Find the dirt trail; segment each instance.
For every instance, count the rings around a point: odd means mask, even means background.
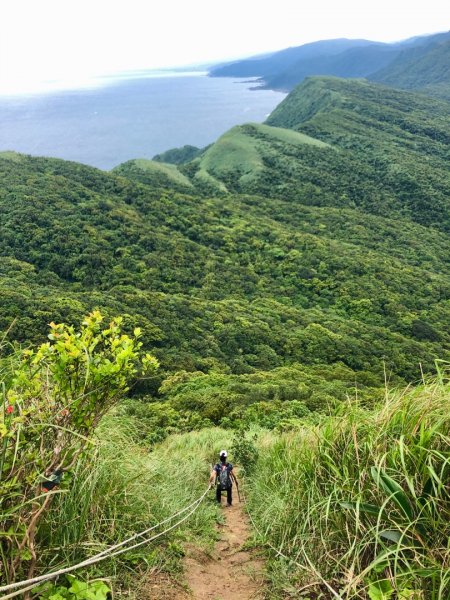
[[[263,581],[262,583],[263,564],[262,560],[257,558],[254,551],[242,550],[243,546],[250,536],[250,528],[242,504],[236,502],[232,507],[222,507],[225,523],[217,526],[220,534],[220,539],[217,543],[211,556],[192,549],[185,559],[184,569],[186,581],[192,593],[190,597],[194,600],[259,600],[263,597],[262,593]]]

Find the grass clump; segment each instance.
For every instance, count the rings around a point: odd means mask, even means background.
[[[384,403],[369,412],[350,402],[336,415],[325,420],[319,425],[281,436],[262,452],[251,482],[249,510],[262,540],[272,548],[272,571],[275,593],[298,597],[300,592],[313,597],[356,598],[375,600],[406,598],[421,600],[448,600],[450,592],[450,512],[449,489],[450,461],[450,385],[442,379],[400,392],[387,393]]]
[[[200,496],[206,489],[211,465],[222,446],[226,447],[229,433],[216,429],[182,435],[173,435],[151,452],[137,443],[139,423],[134,419],[107,415],[97,430],[97,448],[95,454],[78,466],[67,486],[67,493],[60,494],[45,524],[40,538],[41,564],[55,568],[60,565],[70,565],[89,557],[122,540],[159,522],[180,510]],[[79,572],[79,578],[107,577],[116,597],[139,598],[148,575],[163,571],[173,573],[180,570],[184,542],[191,541],[206,548],[213,542],[215,532],[214,523],[217,517],[217,510],[211,493],[192,516],[181,526],[150,545],[146,545]]]

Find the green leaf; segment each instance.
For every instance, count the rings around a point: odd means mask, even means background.
[[[382,508],[375,505],[365,503],[349,502],[339,502],[340,506],[346,509],[353,510],[355,511],[359,509],[360,512],[368,513],[373,515],[378,516]]]
[[[421,597],[421,593],[420,590],[406,589],[407,588],[404,589],[399,591],[398,596],[399,600],[413,600]]]
[[[374,582],[369,585],[368,593],[370,600],[389,600],[393,594],[394,590],[389,580],[385,579]]]
[[[382,470],[378,470],[374,467],[371,467],[371,473],[373,478],[379,487],[381,487],[398,506],[409,520],[413,520],[413,511],[408,498],[403,489],[397,482],[390,477]]]
[[[402,534],[400,531],[396,530],[383,530],[379,532],[379,536],[382,538],[388,539],[390,541],[397,543],[402,539]]]

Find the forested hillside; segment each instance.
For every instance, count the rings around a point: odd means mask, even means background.
[[[433,96],[450,99],[450,41],[448,40],[430,48],[416,48],[403,52],[389,65],[373,74],[370,78],[375,81],[395,87],[420,91]]]
[[[180,172],[188,178],[197,192],[206,195],[234,193],[256,194],[302,205],[357,209],[390,218],[404,218],[445,231],[449,229],[450,179],[448,172],[450,103],[368,82],[333,78],[309,78],[294,90],[271,114],[266,125],[248,124],[233,128],[191,162],[178,165]],[[119,167],[116,172],[138,181],[154,184],[158,183],[163,164],[147,161],[131,161]],[[173,179],[173,189],[179,189],[179,182]]]
[[[203,543],[210,557],[218,514],[204,487],[220,448],[227,447],[246,475],[255,539],[266,548],[268,592],[275,598],[296,598],[307,588],[316,597],[333,598],[447,600],[450,577],[448,546],[448,383],[445,361],[450,361],[450,221],[450,102],[362,81],[323,77],[306,79],[279,106],[264,124],[237,125],[209,147],[172,149],[153,160],[135,159],[106,172],[76,163],[11,153],[0,153],[0,309],[2,394],[0,430],[0,522],[6,534],[0,538],[0,588],[7,592],[20,579],[83,560],[150,525],[149,531],[183,513],[179,526],[199,508],[197,515],[173,537],[158,539],[162,546],[143,552],[142,541],[91,570],[88,582],[72,579],[42,586],[32,594],[42,599],[106,598],[112,587],[116,598],[154,597],[154,573],[176,573],[178,587],[187,540],[191,551]],[[190,460],[189,485],[180,485],[179,463]]]
[[[5,330],[14,321],[12,334],[16,340],[41,340],[50,321],[74,321],[96,306],[109,314],[128,313],[128,327],[141,326],[145,344],[154,349],[164,367],[142,392],[156,394],[163,378],[179,370],[187,373],[158,392],[175,403],[194,374],[196,379],[186,390],[193,398],[187,409],[215,423],[221,418],[209,409],[215,398],[226,396],[230,408],[272,399],[297,400],[309,409],[320,405],[318,398],[342,398],[355,380],[372,389],[383,384],[383,360],[394,376],[411,381],[432,368],[436,357],[449,358],[448,212],[450,185],[448,172],[449,104],[366,83],[321,78],[306,81],[277,108],[266,125],[245,125],[234,128],[193,161],[179,167],[148,161],[131,161],[110,174],[70,162],[8,154],[1,157],[1,327]],[[315,387],[297,387],[299,369],[315,379]],[[314,365],[341,365],[337,370],[325,372]]]

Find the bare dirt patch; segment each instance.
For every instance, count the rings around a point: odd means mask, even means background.
[[[190,598],[194,600],[259,600],[263,598],[263,561],[257,556],[255,551],[243,549],[245,543],[250,536],[250,528],[242,504],[236,503],[231,507],[222,509],[224,513],[225,523],[217,526],[220,533],[220,539],[217,543],[212,554],[207,555],[194,549],[190,549],[184,561],[184,573],[187,584],[191,592]]]

